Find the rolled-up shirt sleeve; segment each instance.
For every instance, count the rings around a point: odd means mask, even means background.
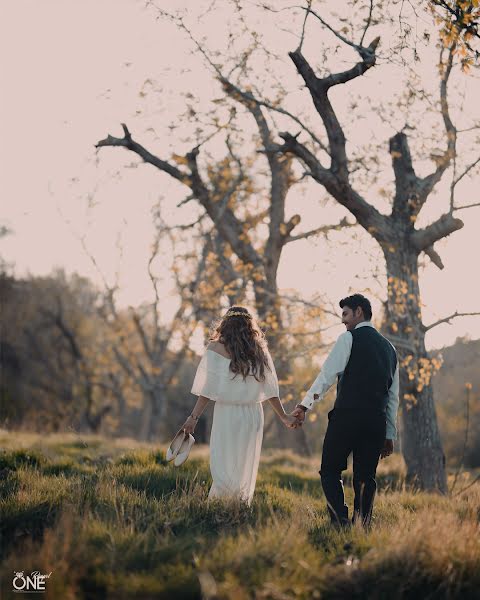
[[[386,410],[386,438],[393,440],[397,439],[397,429],[396,425],[399,402],[399,366],[397,361],[397,365],[393,380],[388,392],[388,400]]]
[[[339,374],[343,373],[350,357],[353,340],[352,334],[348,331],[340,335],[324,363],[319,374],[306,394],[301,404],[310,410],[314,403],[320,401],[328,390],[336,381]],[[318,398],[313,397],[318,395]]]

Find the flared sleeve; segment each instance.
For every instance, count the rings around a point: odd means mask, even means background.
[[[202,395],[212,400],[218,400],[222,377],[221,366],[217,357],[216,353],[210,351],[206,351],[203,356],[198,366],[192,386],[191,393],[198,396]]]
[[[267,352],[267,356],[268,364],[269,368],[265,369],[265,380],[263,383],[263,399],[267,400],[267,399],[280,396],[279,391],[279,387],[278,380],[275,368],[273,361],[269,352]]]
[[[202,357],[197,369],[191,389],[191,393],[198,396],[203,396],[211,400],[229,404],[254,404],[279,395],[278,381],[273,361],[268,353],[267,358],[268,366],[265,370],[265,381],[259,381],[251,374],[245,378],[230,372],[230,359],[211,350],[207,349]]]

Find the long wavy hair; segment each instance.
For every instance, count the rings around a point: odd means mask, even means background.
[[[224,345],[231,359],[230,369],[235,375],[242,374],[244,381],[248,375],[253,375],[257,381],[265,381],[265,368],[269,368],[267,356],[267,345],[265,337],[257,322],[247,309],[241,306],[232,306],[222,318],[214,324],[210,336],[210,341],[218,341]]]

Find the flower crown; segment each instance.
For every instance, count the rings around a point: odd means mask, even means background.
[[[236,311],[232,311],[227,313],[224,318],[226,318],[232,316],[241,316],[249,318],[252,318],[250,314],[245,312]]]

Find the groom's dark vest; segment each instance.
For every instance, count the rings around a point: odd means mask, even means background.
[[[335,408],[342,409],[357,409],[367,413],[374,412],[380,412],[385,413],[388,399],[388,391],[392,383],[397,363],[396,351],[389,341],[380,334],[377,330],[370,326],[364,326],[351,331],[353,339],[351,354],[345,369],[338,381]]]

